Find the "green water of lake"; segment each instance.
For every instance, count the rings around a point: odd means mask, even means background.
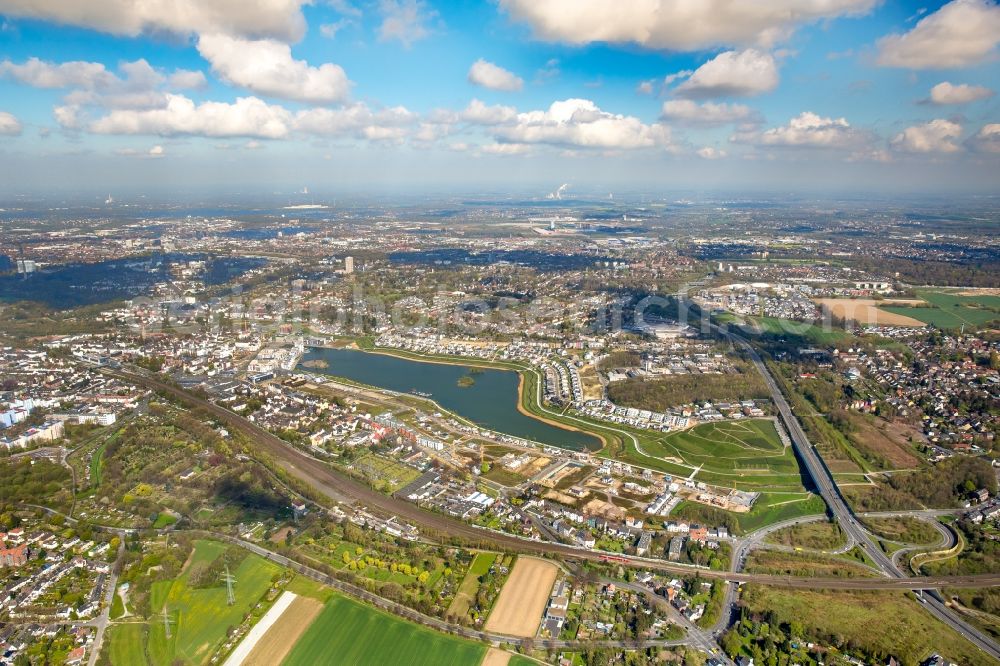
[[[522,413],[517,409],[519,377],[515,371],[495,369],[476,369],[471,386],[459,386],[459,380],[470,375],[470,368],[460,365],[415,361],[388,355],[349,349],[312,348],[302,358],[303,364],[320,359],[328,365],[320,372],[376,387],[402,393],[418,392],[431,394],[431,398],[444,408],[487,429],[563,448],[578,450],[600,448],[600,440],[586,433],[559,428]],[[300,371],[317,372],[309,367],[300,364]]]

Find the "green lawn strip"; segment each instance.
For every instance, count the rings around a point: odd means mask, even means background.
[[[481,662],[487,649],[485,645],[447,635],[393,616],[340,595],[334,595],[300,639],[283,662],[284,666],[310,666],[327,663],[350,664],[354,666],[382,666],[386,664],[406,664],[410,666],[438,666],[442,664],[477,664]]]

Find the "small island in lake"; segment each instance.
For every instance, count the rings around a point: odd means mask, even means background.
[[[457,380],[457,384],[459,387],[466,388],[473,386],[475,384],[475,380],[473,376],[469,375],[466,375],[461,377]]]
[[[329,364],[325,360],[321,359],[313,359],[303,363],[303,366],[312,369],[325,369],[329,367]]]

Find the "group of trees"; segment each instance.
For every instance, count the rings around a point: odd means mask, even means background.
[[[635,378],[609,384],[608,389],[609,399],[618,405],[660,412],[685,404],[706,402],[734,402],[753,399],[765,399],[769,397],[769,393],[759,374],[747,368],[743,368],[737,372],[726,374],[699,374],[673,375],[666,378],[648,380]]]

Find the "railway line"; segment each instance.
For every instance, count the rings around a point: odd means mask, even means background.
[[[190,406],[205,410],[225,424],[249,437],[260,451],[270,456],[277,465],[330,499],[350,504],[356,502],[369,508],[381,511],[437,532],[489,544],[499,550],[543,555],[552,554],[571,559],[620,563],[627,566],[679,575],[697,575],[706,579],[725,580],[737,583],[756,583],[790,588],[916,590],[925,590],[945,587],[960,588],[1000,587],[1000,574],[862,579],[780,576],[710,570],[639,557],[612,555],[567,545],[534,540],[482,529],[461,521],[428,511],[410,502],[383,494],[337,471],[327,464],[296,449],[266,430],[229,410],[197,396],[177,386],[149,376],[118,369],[102,368],[103,372],[128,382],[165,393]]]

